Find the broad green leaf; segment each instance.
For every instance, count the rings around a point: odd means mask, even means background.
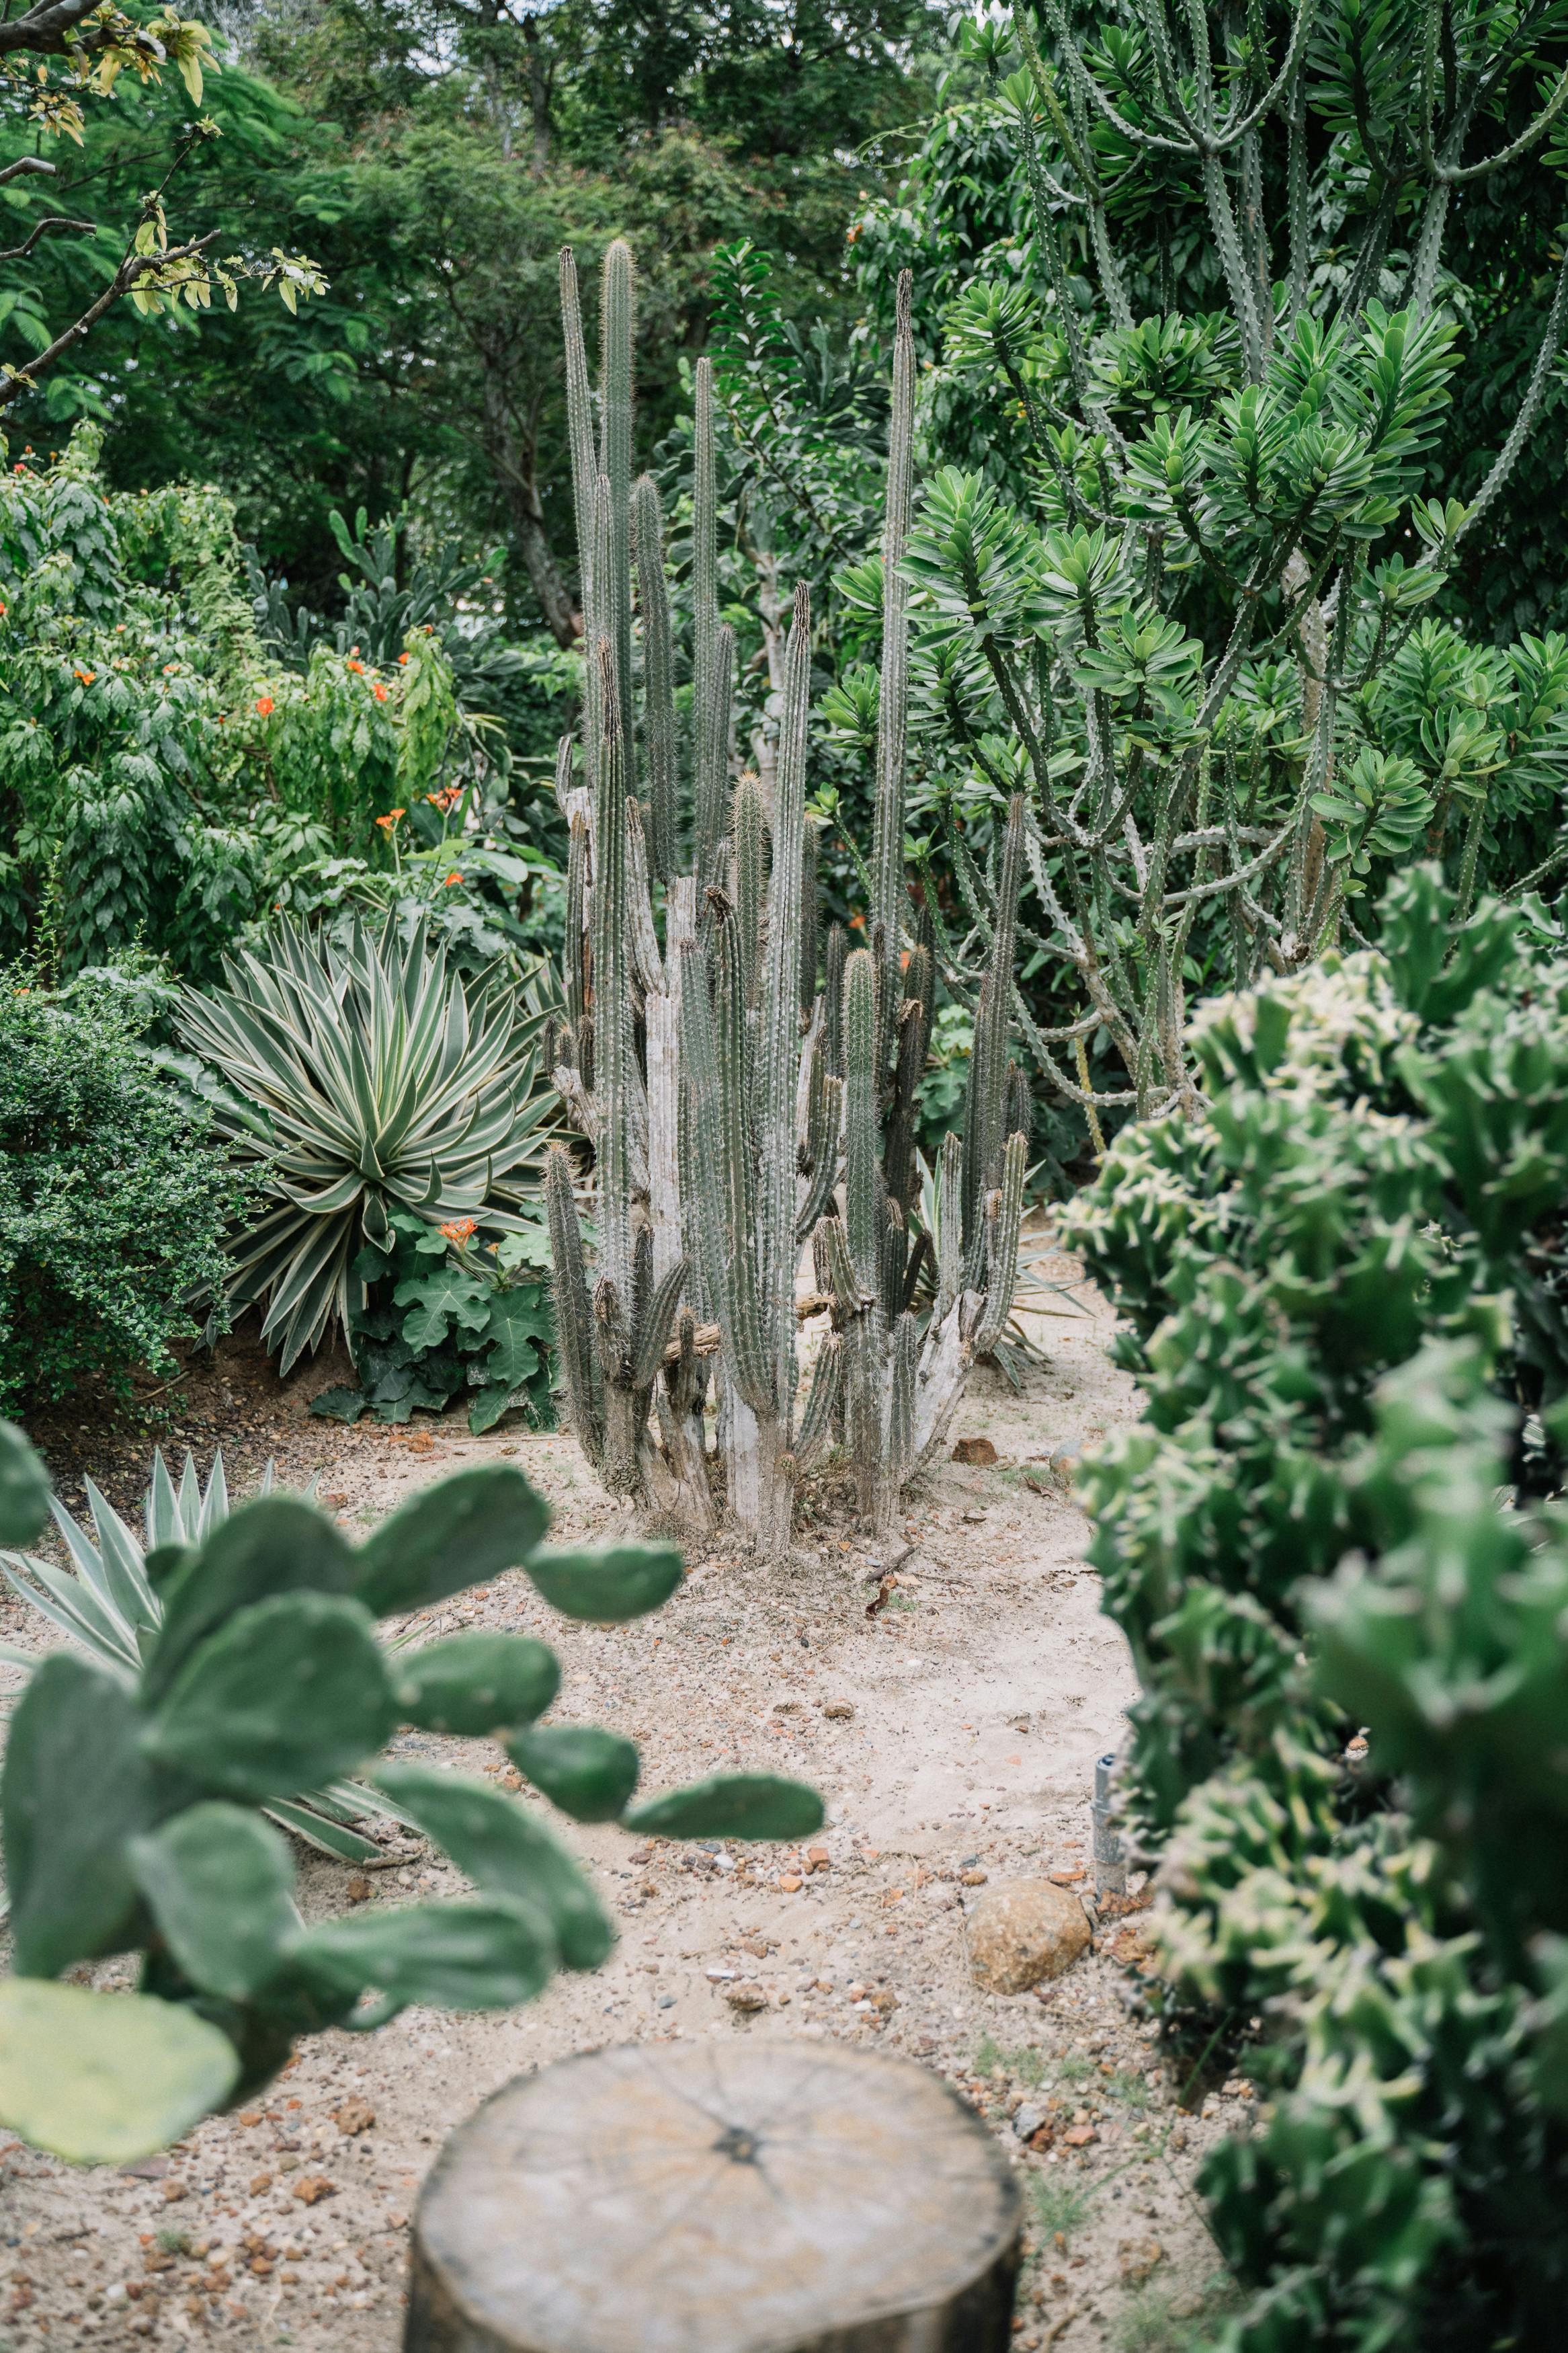
[[[825,1814],[820,1796],[806,1785],[768,1774],[714,1775],[646,1803],[625,1816],[626,1828],[637,1833],[679,1838],[721,1838],[749,1840],[797,1840],[821,1829]]]
[[[300,1923],[293,1901],[294,1870],[285,1839],[252,1812],[221,1801],[206,1801],[191,1807],[157,1830],[131,1841],[130,1859],[138,1883],[174,1957],[196,1986],[237,2002],[251,1998],[274,1975]]]
[[[579,1821],[595,1822],[619,1819],[637,1787],[640,1767],[637,1750],[631,1741],[596,1727],[535,1726],[505,1742],[517,1768],[563,1811]]]
[[[487,1331],[492,1345],[483,1365],[488,1384],[521,1388],[536,1376],[541,1365],[541,1352],[550,1347],[553,1338],[553,1324],[546,1294],[542,1289],[520,1288],[493,1295]]]
[[[0,1546],[16,1546],[28,1544],[43,1528],[48,1520],[50,1491],[48,1477],[43,1464],[23,1431],[8,1421],[0,1420]]]
[[[0,1983],[0,2122],[37,2147],[79,2164],[123,2164],[140,2159],[176,2140],[226,2098],[239,2073],[239,2058],[226,2034],[188,2009],[148,1997],[99,1992],[81,1987],[16,1978]]]
[[[578,1865],[522,1805],[476,1781],[416,1766],[384,1766],[375,1779],[468,1878],[482,1889],[517,1902],[538,1904],[551,1917],[563,1967],[579,1971],[598,1968],[616,1944],[615,1929]]]
[[[503,1728],[529,1725],[551,1704],[560,1686],[560,1668],[550,1648],[531,1638],[476,1630],[447,1638],[401,1660],[396,1701],[405,1718],[429,1730],[462,1736],[481,1736]]]
[[[310,1410],[312,1415],[349,1424],[356,1423],[366,1409],[368,1400],[363,1390],[344,1385],[336,1385],[319,1393],[310,1402]]]
[[[632,1544],[595,1552],[552,1548],[539,1551],[523,1565],[530,1578],[547,1603],[569,1618],[590,1622],[616,1623],[634,1620],[658,1609],[680,1585],[684,1573],[680,1554],[670,1547]]]
[[[294,1957],[310,1978],[334,1985],[342,1994],[375,1989],[386,1999],[377,2021],[413,2002],[456,2010],[483,2010],[515,2006],[535,1999],[548,1982],[557,1957],[549,1917],[541,1908],[520,1902],[447,1902],[374,1910],[333,1921],[300,1938]]]
[[[412,1277],[399,1283],[394,1293],[395,1303],[408,1309],[402,1326],[402,1337],[420,1354],[441,1345],[452,1325],[476,1333],[484,1331],[489,1320],[492,1294],[476,1278],[449,1268],[429,1275]]]
[[[123,1682],[77,1654],[62,1651],[46,1657],[34,1672],[12,1717],[0,1791],[16,1968],[24,1977],[51,1977],[78,1960],[115,1950],[128,1933],[137,1897],[125,1842],[154,1820],[152,1776],[139,1748],[141,1720]]]
[[[275,1597],[300,1591],[340,1596],[352,1590],[354,1556],[327,1516],[299,1498],[270,1495],[244,1505],[214,1530],[184,1571],[165,1587],[163,1626],[143,1678],[143,1697],[151,1704],[163,1696],[195,1648],[237,1612]]]
[[[505,1383],[499,1386],[481,1388],[470,1400],[468,1418],[469,1431],[475,1435],[482,1435],[496,1425],[519,1397],[520,1392]]]
[[[397,1720],[392,1686],[372,1624],[361,1605],[347,1599],[303,1592],[278,1597],[237,1614],[188,1659],[142,1736],[148,1753],[222,1795],[250,1800],[289,1796],[343,1773],[383,1747]]]
[[[550,1523],[548,1507],[521,1472],[500,1464],[479,1466],[450,1478],[412,1498],[376,1530],[356,1556],[356,1591],[376,1617],[424,1607],[510,1567],[526,1565]]]

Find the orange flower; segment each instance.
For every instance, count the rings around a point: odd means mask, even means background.
[[[375,823],[383,829],[391,830],[405,813],[405,808],[397,807],[376,818]]]
[[[864,913],[857,913],[849,918],[849,927],[862,929],[866,928],[866,917]]]
[[[263,695],[256,700],[255,708],[258,714],[265,718],[271,714],[275,707],[274,701],[270,696]]]
[[[396,658],[400,666],[406,665],[411,658],[409,651],[404,651]]]
[[[449,887],[462,882],[463,877],[459,871],[453,871],[445,880],[445,887]]]
[[[358,674],[363,674],[364,667],[363,662],[354,659],[350,659],[346,665],[348,671]]]
[[[374,697],[378,702],[384,702],[388,696],[388,691],[385,685],[377,681],[374,685],[373,690]]]
[[[444,1238],[460,1249],[470,1240],[478,1229],[477,1221],[472,1219],[462,1219],[440,1225],[439,1230]]]
[[[449,811],[462,797],[462,786],[452,786],[426,795],[426,802],[443,811]]]
[[[79,667],[74,669],[74,674],[84,686],[92,684],[97,673],[91,670],[87,670]]]

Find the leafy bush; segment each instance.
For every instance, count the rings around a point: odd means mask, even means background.
[[[42,986],[31,966],[0,971],[0,1403],[56,1400],[95,1374],[124,1393],[133,1367],[170,1370],[170,1343],[195,1333],[188,1302],[222,1279],[224,1229],[249,1204],[249,1188],[215,1147],[205,1109],[184,1103],[139,1055],[137,1040],[150,1010],[148,993],[121,986],[110,972],[86,976],[64,994]]]
[[[163,1546],[148,1566],[163,1606],[154,1637],[134,1676],[61,1651],[37,1666],[12,1718],[0,1794],[17,1978],[47,1982],[79,1962],[126,1951],[142,1955],[140,1999],[12,1980],[0,1987],[0,2120],[79,2161],[126,2157],[181,2133],[207,2107],[245,2096],[276,2073],[300,2035],[336,2026],[367,2031],[414,2002],[468,2010],[509,2007],[536,1997],[557,1968],[594,1969],[612,1949],[616,1932],[584,1873],[527,1809],[485,1783],[416,1764],[382,1765],[374,1780],[477,1886],[460,1902],[380,1905],[308,1928],[298,1915],[287,1841],[255,1810],[333,1779],[381,1751],[399,1721],[470,1738],[495,1733],[524,1777],[573,1820],[618,1821],[639,1835],[798,1837],[821,1824],[821,1801],[805,1786],[764,1775],[721,1776],[632,1808],[640,1767],[633,1744],[597,1728],[541,1725],[561,1681],[553,1653],[531,1637],[468,1630],[396,1659],[376,1641],[376,1619],[430,1606],[479,1580],[521,1566],[550,1604],[570,1618],[625,1621],[657,1609],[680,1581],[679,1555],[636,1545],[593,1555],[544,1548],[548,1508],[514,1469],[476,1467],[412,1498],[357,1551],[303,1499],[271,1496],[242,1506],[195,1546]],[[0,1430],[0,1537],[26,1540],[38,1525],[37,1482],[16,1433]]]
[[[302,676],[261,646],[245,593],[230,505],[216,491],[185,485],[132,494],[107,491],[99,471],[100,430],[82,426],[59,460],[46,468],[24,462],[0,479],[0,771],[13,789],[0,816],[0,946],[9,955],[47,936],[68,973],[142,942],[198,978],[215,970],[237,931],[270,912],[293,869],[336,855],[381,870],[393,865],[390,810],[429,809],[428,796],[489,784],[484,744],[455,702],[450,661],[429,629],[416,630],[378,667],[352,647],[316,646]]]
[[[549,1244],[544,1228],[522,1221],[498,1240],[480,1244],[475,1219],[434,1226],[412,1212],[395,1208],[389,1215],[390,1235],[380,1248],[367,1243],[353,1271],[366,1290],[368,1303],[352,1314],[350,1342],[360,1386],[330,1388],[311,1401],[313,1414],[353,1422],[367,1410],[384,1422],[406,1422],[418,1409],[438,1412],[469,1391],[468,1425],[476,1434],[490,1428],[513,1406],[521,1405],[536,1426],[552,1421],[549,1362],[555,1333],[548,1277]]]
[[[1075,1239],[1131,1322],[1122,1346],[1146,1393],[1142,1424],[1100,1449],[1085,1481],[1108,1608],[1131,1642],[1142,1689],[1132,1710],[1127,1800],[1146,1844],[1166,1854],[1161,1931],[1168,2002],[1231,2038],[1259,2031],[1247,2065],[1279,2094],[1260,2139],[1226,2144],[1204,2175],[1224,2251],[1260,2292],[1224,2340],[1247,2352],[1538,2343],[1568,2275],[1561,2209],[1568,2146],[1528,2055],[1554,1992],[1563,1852],[1552,1713],[1567,1667],[1553,1520],[1531,1516],[1563,1483],[1568,1400],[1561,1216],[1568,1184],[1568,959],[1541,953],[1531,914],[1489,904],[1456,930],[1452,898],[1429,867],[1396,884],[1382,907],[1383,954],[1361,953],[1208,1007],[1194,1028],[1210,1100],[1203,1125],[1164,1119],[1123,1133],[1071,1223]],[[1515,1505],[1500,1512],[1493,1490],[1506,1473]]]
[[[372,934],[355,926],[344,947],[285,926],[263,947],[225,963],[226,987],[184,997],[177,1027],[203,1065],[180,1064],[213,1105],[216,1128],[256,1175],[272,1207],[235,1239],[226,1294],[236,1307],[266,1301],[263,1336],[279,1345],[281,1372],[319,1345],[334,1315],[348,1336],[385,1259],[362,1260],[363,1247],[385,1253],[394,1208],[415,1210],[432,1226],[482,1218],[500,1229],[517,1226],[516,1215],[495,1204],[516,1195],[551,1098],[536,1086],[532,1039],[542,1017],[520,1007],[515,991],[490,975],[470,982],[449,971],[444,950],[428,948],[423,922],[405,939],[394,913]]]

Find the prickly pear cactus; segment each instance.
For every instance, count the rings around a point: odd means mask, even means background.
[[[641,1767],[633,1744],[604,1729],[542,1722],[558,1693],[561,1670],[547,1645],[518,1634],[465,1631],[411,1652],[383,1647],[377,1620],[428,1607],[510,1568],[521,1568],[552,1608],[577,1620],[620,1622],[658,1609],[681,1582],[679,1553],[641,1544],[593,1552],[547,1547],[548,1507],[515,1468],[487,1464],[416,1494],[356,1550],[308,1501],[270,1495],[237,1509],[198,1546],[165,1546],[149,1559],[163,1604],[157,1631],[135,1674],[63,1650],[37,1664],[12,1717],[0,1793],[16,1976],[0,1987],[0,2123],[78,2160],[117,2161],[175,2137],[207,2108],[247,2094],[278,2071],[300,2035],[335,2026],[368,2031],[413,2002],[463,2010],[512,2006],[535,1998],[557,1970],[595,1968],[615,1943],[613,1925],[580,1866],[527,1808],[485,1782],[411,1764],[371,1763],[373,1782],[473,1883],[463,1900],[375,1907],[307,1927],[295,1905],[292,1849],[261,1809],[366,1767],[401,1724],[501,1741],[521,1774],[571,1820],[619,1822],[638,1834],[795,1839],[820,1825],[821,1801],[805,1785],[757,1776],[720,1777],[635,1806]],[[49,1982],[77,1964],[130,1951],[142,1956],[138,1996],[101,1995]],[[16,1497],[7,1532],[34,1532],[38,1482],[15,1433],[0,1430],[0,1482]]]

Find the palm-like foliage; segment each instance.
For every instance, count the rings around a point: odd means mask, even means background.
[[[384,1243],[390,1206],[407,1207],[438,1224],[474,1217],[501,1227],[514,1222],[495,1200],[516,1197],[521,1173],[537,1149],[550,1096],[537,1086],[533,1042],[542,1018],[494,974],[466,979],[449,968],[444,948],[430,945],[423,921],[405,938],[393,917],[375,931],[356,930],[346,944],[283,927],[268,947],[225,962],[225,987],[184,997],[178,1019],[183,1039],[223,1081],[205,1086],[218,1126],[240,1158],[255,1161],[269,1207],[233,1241],[229,1303],[240,1309],[265,1299],[264,1338],[279,1347],[281,1372],[320,1343],[334,1313],[346,1329],[358,1288],[353,1269],[363,1242]]]
[[[144,1505],[144,1538],[140,1541],[89,1478],[85,1482],[93,1536],[51,1495],[49,1508],[69,1556],[70,1567],[59,1568],[30,1554],[0,1553],[0,1568],[14,1589],[34,1609],[113,1671],[135,1676],[152,1649],[163,1620],[163,1601],[147,1560],[166,1546],[197,1546],[228,1516],[229,1498],[221,1451],[216,1456],[204,1492],[189,1452],[177,1488],[158,1450]],[[341,1861],[360,1862],[378,1856],[380,1849],[350,1827],[356,1819],[374,1816],[406,1823],[407,1818],[373,1788],[355,1782],[339,1782],[264,1809],[281,1826]],[[9,1662],[33,1667],[36,1655],[6,1647],[0,1652]],[[260,1484],[263,1495],[272,1491],[273,1476],[270,1463]]]

